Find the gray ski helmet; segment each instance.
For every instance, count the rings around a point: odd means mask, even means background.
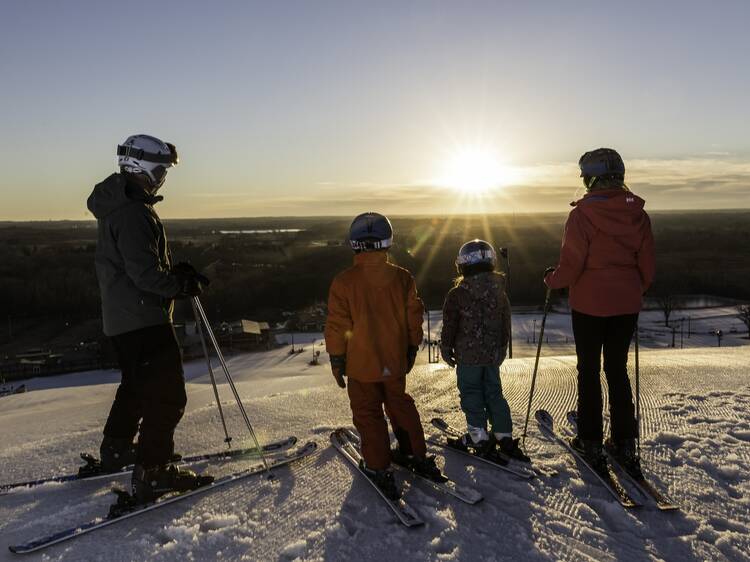
[[[456,265],[461,271],[461,267],[483,263],[491,265],[495,267],[497,263],[497,255],[492,245],[484,240],[474,239],[462,245],[459,251],[456,261]]]
[[[349,238],[352,249],[356,251],[374,251],[389,248],[393,242],[393,231],[392,226],[388,218],[381,214],[374,212],[368,212],[359,215],[354,219],[350,227]]]
[[[158,187],[162,185],[166,176],[168,168],[179,164],[179,159],[175,146],[150,135],[140,134],[128,137],[125,142],[117,147],[118,164],[122,170],[136,174],[145,174],[149,179],[150,184],[154,187]]]
[[[625,169],[624,163],[620,155],[614,149],[606,148],[601,148],[584,153],[579,159],[580,177],[584,178],[584,182],[587,188],[591,189],[596,181],[600,179],[624,179]]]

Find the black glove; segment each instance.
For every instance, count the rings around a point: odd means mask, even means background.
[[[407,368],[406,373],[408,374],[412,369],[415,363],[416,358],[418,351],[418,346],[409,346],[407,350]]]
[[[330,355],[330,361],[332,373],[336,380],[337,384],[340,388],[346,388],[346,384],[344,378],[346,375],[346,355]]]
[[[179,262],[173,266],[171,270],[172,274],[177,275],[189,275],[195,277],[201,284],[206,286],[210,284],[210,280],[205,276],[197,270],[188,262]]]
[[[441,355],[443,359],[451,368],[455,368],[456,362],[453,348],[441,347]]]
[[[181,299],[199,296],[202,294],[204,286],[210,285],[210,280],[200,273],[188,262],[179,262],[173,266],[171,272],[177,279],[179,286],[179,290],[175,298]]]

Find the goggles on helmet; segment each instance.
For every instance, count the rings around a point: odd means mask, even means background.
[[[150,152],[129,146],[118,145],[117,150],[117,155],[150,162],[173,165],[177,165],[179,162],[179,158],[174,144],[170,143],[165,143],[170,150],[170,154],[159,154]]]

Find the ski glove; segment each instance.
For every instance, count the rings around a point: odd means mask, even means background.
[[[182,299],[199,296],[202,294],[204,287],[210,283],[210,280],[200,273],[188,262],[180,262],[172,267],[171,273],[177,278],[179,286],[179,290],[175,298]]]
[[[451,368],[455,368],[456,362],[454,352],[452,348],[441,347],[441,355],[443,359]]]
[[[408,374],[412,369],[415,363],[416,358],[418,350],[418,346],[409,346],[407,352],[407,366],[406,373]]]
[[[336,380],[337,384],[340,388],[346,388],[346,384],[344,378],[346,375],[346,355],[330,355],[330,361],[332,373]]]

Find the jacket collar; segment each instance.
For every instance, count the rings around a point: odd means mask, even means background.
[[[373,251],[371,252],[362,252],[354,255],[354,265],[375,265],[387,263],[389,262],[387,251]]]
[[[629,192],[623,189],[617,188],[609,188],[607,189],[595,190],[588,192],[580,199],[571,203],[571,206],[577,206],[586,203],[596,201],[601,201],[622,195]]]
[[[145,190],[138,184],[131,181],[127,181],[127,175],[126,177],[126,194],[129,199],[137,201],[142,201],[148,205],[153,205],[163,200],[163,196],[157,195],[152,195]]]

